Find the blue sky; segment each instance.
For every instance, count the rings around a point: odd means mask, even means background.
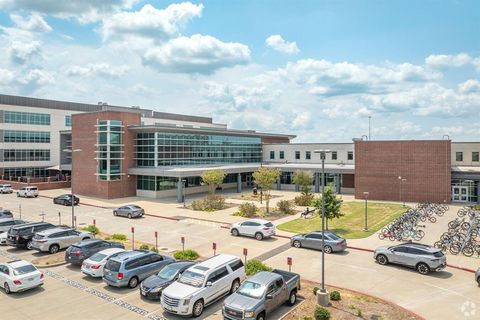
[[[120,105],[139,105],[163,111],[204,115],[235,128],[297,134],[297,141],[348,141],[367,132],[368,116],[372,117],[373,137],[377,139],[435,139],[447,134],[457,141],[479,141],[480,134],[480,1],[354,1],[227,1],[223,0],[181,2],[165,1],[111,0],[98,1],[92,0],[60,2],[53,0],[0,0],[0,45],[7,50],[0,51],[0,92],[5,93],[92,103],[99,101]]]

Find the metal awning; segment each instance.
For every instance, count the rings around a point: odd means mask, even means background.
[[[55,170],[60,171],[61,170],[59,165],[56,165],[54,166],[49,167],[46,169],[51,170]]]

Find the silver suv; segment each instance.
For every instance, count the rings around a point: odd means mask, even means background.
[[[39,251],[48,252],[52,254],[57,253],[61,249],[67,248],[73,244],[83,240],[89,239],[93,239],[93,234],[89,232],[82,231],[78,231],[74,229],[70,228],[54,228],[36,233],[32,240],[32,248]]]
[[[402,265],[416,269],[421,274],[427,275],[431,271],[440,271],[446,267],[446,258],[442,251],[434,247],[417,243],[405,243],[395,246],[385,246],[377,248],[374,252],[374,258],[379,264],[384,265],[389,263]]]

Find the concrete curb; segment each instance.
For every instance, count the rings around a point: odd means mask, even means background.
[[[37,268],[41,269],[55,267],[65,265],[69,264],[67,262],[63,262],[54,264],[46,265],[37,265],[32,262],[32,264],[34,264]]]

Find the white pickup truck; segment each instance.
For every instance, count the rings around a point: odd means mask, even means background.
[[[241,282],[246,278],[244,264],[241,259],[233,255],[220,254],[187,269],[178,280],[173,283],[163,290],[161,298],[161,303],[165,311],[178,315],[199,317],[203,313],[204,307],[215,302],[222,297],[237,290]]]

